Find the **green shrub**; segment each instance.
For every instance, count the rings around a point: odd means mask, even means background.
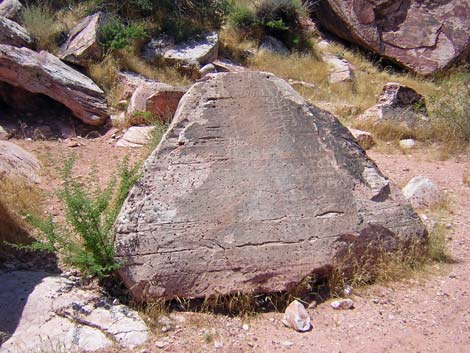
[[[23,9],[21,17],[23,25],[36,40],[39,48],[51,51],[55,51],[56,47],[56,39],[61,30],[60,26],[56,20],[52,11],[48,6],[47,3],[39,3],[36,5],[28,5]]]
[[[60,198],[64,201],[66,209],[65,222],[60,224],[54,223],[51,216],[45,220],[35,214],[28,214],[28,219],[32,225],[36,227],[43,237],[42,242],[36,241],[28,248],[57,252],[66,263],[75,266],[87,275],[102,277],[109,275],[119,268],[120,264],[115,259],[115,253],[113,243],[113,225],[130,189],[140,176],[138,164],[129,168],[127,159],[124,160],[119,170],[119,183],[114,179],[110,181],[104,190],[97,186],[92,190],[86,190],[72,175],[72,170],[75,158],[71,157],[66,163],[63,173],[63,188],[60,193]]]
[[[133,40],[146,38],[146,33],[142,25],[138,24],[134,24],[124,25],[119,18],[115,17],[106,22],[100,29],[100,44],[106,51],[122,49],[130,46],[133,44]]]
[[[246,6],[241,5],[237,5],[232,8],[229,17],[229,21],[231,25],[237,28],[250,28],[256,24],[256,18],[255,14],[253,10]]]

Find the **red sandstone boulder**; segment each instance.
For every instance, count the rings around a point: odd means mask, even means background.
[[[465,0],[441,0],[437,1],[423,0],[326,0],[319,3],[317,11],[317,17],[320,24],[328,30],[345,39],[377,53],[417,73],[426,75],[445,68],[459,60],[468,56],[470,52],[470,3]]]

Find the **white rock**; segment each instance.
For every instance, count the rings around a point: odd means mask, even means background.
[[[290,50],[285,46],[285,44],[278,39],[267,35],[262,38],[259,50],[262,50],[281,55],[286,55],[286,56],[290,54]]]
[[[8,141],[0,141],[0,176],[5,175],[16,180],[19,177],[31,182],[36,183],[40,182],[39,172],[40,164],[36,157],[19,146]]]
[[[442,195],[439,189],[432,180],[424,176],[416,176],[409,181],[402,191],[406,199],[411,203],[413,207],[418,209],[420,208],[429,207],[437,203],[442,200]]]
[[[62,351],[70,352],[81,351],[92,351],[111,347],[115,342],[119,346],[130,349],[142,344],[149,338],[149,332],[145,324],[136,312],[122,305],[112,306],[108,309],[104,306],[97,305],[101,299],[99,293],[89,290],[84,290],[76,287],[73,282],[63,277],[41,272],[33,272],[17,271],[0,275],[2,286],[0,293],[0,311],[4,314],[0,319],[0,327],[5,327],[15,331],[10,339],[5,342],[0,350],[1,353],[36,352],[56,351],[59,347]]]
[[[0,16],[3,17],[14,20],[15,19],[22,8],[22,3],[18,0],[2,0],[0,4]]]
[[[413,139],[402,139],[404,140],[400,140],[399,143],[400,147],[404,149],[411,149],[415,147],[416,145],[416,141]]]
[[[213,61],[217,60],[218,54],[218,35],[216,32],[212,32],[205,35],[200,39],[183,42],[168,50],[164,53],[163,58],[168,60],[192,64],[196,62],[201,65],[204,65]]]
[[[286,326],[300,332],[304,332],[311,329],[311,319],[303,304],[296,300],[295,300],[286,308],[284,316],[281,322]]]
[[[347,60],[339,58],[335,56],[331,55],[324,55],[323,59],[330,67],[330,73],[328,79],[329,83],[334,83],[349,82],[354,80],[354,72],[353,67]]]
[[[204,66],[200,69],[200,76],[203,77],[208,74],[212,73],[216,73],[217,71],[216,67],[212,64],[211,63]]]
[[[6,18],[0,17],[0,44],[4,44],[11,45],[17,47],[29,47],[33,44],[33,40],[27,30],[15,22]]]
[[[116,146],[118,147],[135,148],[139,148],[144,146],[150,141],[152,132],[156,128],[152,126],[133,126],[128,129],[125,133],[123,137],[117,142]]]
[[[339,299],[341,300],[336,300],[334,301],[330,304],[333,309],[338,310],[346,310],[351,309],[354,307],[354,303],[353,300],[349,299]]]

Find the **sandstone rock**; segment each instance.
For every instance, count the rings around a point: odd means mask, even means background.
[[[282,42],[276,38],[267,35],[262,38],[259,48],[259,50],[264,50],[273,53],[281,55],[288,55],[290,54],[290,50],[285,46],[283,42]]]
[[[161,37],[153,39],[150,43],[145,46],[143,50],[143,56],[149,60],[162,59],[175,63],[195,65],[204,65],[216,60],[218,56],[218,34],[215,32],[205,33],[201,38],[186,41],[175,45],[171,39],[167,37]]]
[[[420,208],[429,207],[437,203],[442,199],[442,195],[439,189],[432,180],[424,176],[416,176],[409,181],[402,191],[405,197],[413,206],[413,207],[418,209]]]
[[[356,241],[378,239],[386,232],[390,242],[402,239],[425,239],[425,227],[395,185],[385,178],[344,127],[332,115],[306,103],[286,82],[268,73],[243,72],[239,73],[220,73],[194,85],[182,99],[175,117],[160,144],[146,162],[144,175],[129,194],[116,223],[116,248],[118,259],[125,263],[119,274],[137,301],[155,297],[203,297],[215,294],[274,292],[291,288],[308,275],[331,264],[340,250]]]
[[[317,9],[317,19],[321,25],[342,38],[357,44],[420,74],[429,74],[447,67],[462,58],[466,57],[470,51],[470,42],[469,38],[470,26],[470,4],[465,0],[428,1],[416,0],[397,1],[389,0],[326,0],[319,2]]]
[[[101,49],[98,42],[98,32],[103,15],[99,12],[93,15],[88,16],[81,20],[70,32],[67,40],[62,46],[58,55],[61,59],[71,63],[84,66],[89,62],[100,58],[101,54]]]
[[[149,338],[149,331],[143,321],[136,312],[122,305],[110,305],[97,292],[77,288],[72,280],[42,272],[16,271],[0,275],[0,280],[2,287],[0,294],[0,307],[3,314],[0,318],[0,327],[6,327],[13,336],[0,347],[0,353],[35,352],[64,351],[70,352],[83,351],[93,351],[106,348],[115,345],[119,347],[130,349],[142,344]]]
[[[288,327],[300,332],[305,332],[311,330],[311,319],[303,304],[296,300],[295,300],[286,308],[282,322],[283,324]]]
[[[311,89],[316,89],[316,88],[315,84],[303,81],[289,79],[288,82],[291,86],[302,86]]]
[[[8,140],[10,138],[10,134],[7,129],[6,129],[2,126],[0,124],[0,140]]]
[[[19,177],[38,184],[40,181],[39,173],[40,165],[39,161],[33,155],[14,143],[6,141],[0,141],[0,176],[5,175],[14,179]]]
[[[15,22],[10,20],[6,18],[0,17],[0,44],[4,44],[13,46],[18,47],[29,47],[33,44],[33,40],[27,30]]]
[[[224,58],[220,58],[217,60],[212,62],[212,66],[213,64],[218,72],[239,72],[248,71],[249,69],[236,63]]]
[[[214,73],[218,72],[217,71],[216,67],[212,64],[208,64],[204,66],[200,69],[200,76],[203,77],[208,74]]]
[[[399,146],[403,149],[411,149],[415,147],[416,145],[416,141],[413,139],[403,139],[399,141]]]
[[[20,1],[16,0],[2,0],[0,3],[0,17],[5,17],[5,18],[14,20],[16,19],[18,14],[22,8],[22,5]]]
[[[133,72],[127,71],[122,71],[117,74],[117,80],[120,91],[121,89],[121,94],[120,99],[130,99],[132,95],[137,88],[142,85],[153,85],[158,83],[158,81],[147,78],[142,75]]]
[[[425,102],[425,98],[410,87],[404,86],[398,83],[387,83],[383,88],[382,92],[377,100],[377,104],[364,112],[359,118],[361,120],[369,120],[377,123],[388,122],[394,124],[400,124],[405,127],[412,128],[424,127],[429,125],[429,119]]]
[[[175,113],[181,98],[187,90],[183,88],[178,88],[159,82],[154,82],[152,83],[145,83],[138,86],[132,95],[127,110],[127,118],[130,123],[134,125],[143,124],[147,124],[150,122],[138,117],[141,112],[149,112],[152,118],[162,121],[170,121]]]
[[[330,304],[333,309],[338,310],[346,310],[351,309],[354,307],[354,303],[353,300],[349,299],[339,299],[341,300],[336,300],[332,302]]]
[[[337,57],[332,55],[324,55],[323,59],[330,67],[330,73],[328,77],[328,82],[333,83],[350,82],[354,80],[354,73],[352,65],[346,60]]]
[[[152,135],[152,131],[156,128],[152,126],[132,126],[127,130],[122,138],[118,141],[116,145],[117,147],[136,148],[140,148],[146,145],[150,140]]]
[[[372,134],[368,132],[355,129],[351,128],[349,128],[349,130],[354,137],[362,148],[365,150],[367,150],[373,147],[376,143],[374,139]]]
[[[44,51],[38,53],[26,48],[17,48],[6,45],[0,45],[0,80],[12,86],[22,88],[33,93],[42,93],[59,102],[71,110],[73,114],[87,124],[96,125],[103,124],[108,117],[106,100],[104,92],[89,78],[65,64],[56,57]]]

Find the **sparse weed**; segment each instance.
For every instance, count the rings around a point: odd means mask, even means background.
[[[37,44],[39,48],[54,52],[57,50],[56,40],[58,35],[62,30],[62,26],[60,22],[57,22],[51,9],[49,8],[47,3],[40,3],[25,6],[22,12],[22,23],[32,36],[37,40]]]

